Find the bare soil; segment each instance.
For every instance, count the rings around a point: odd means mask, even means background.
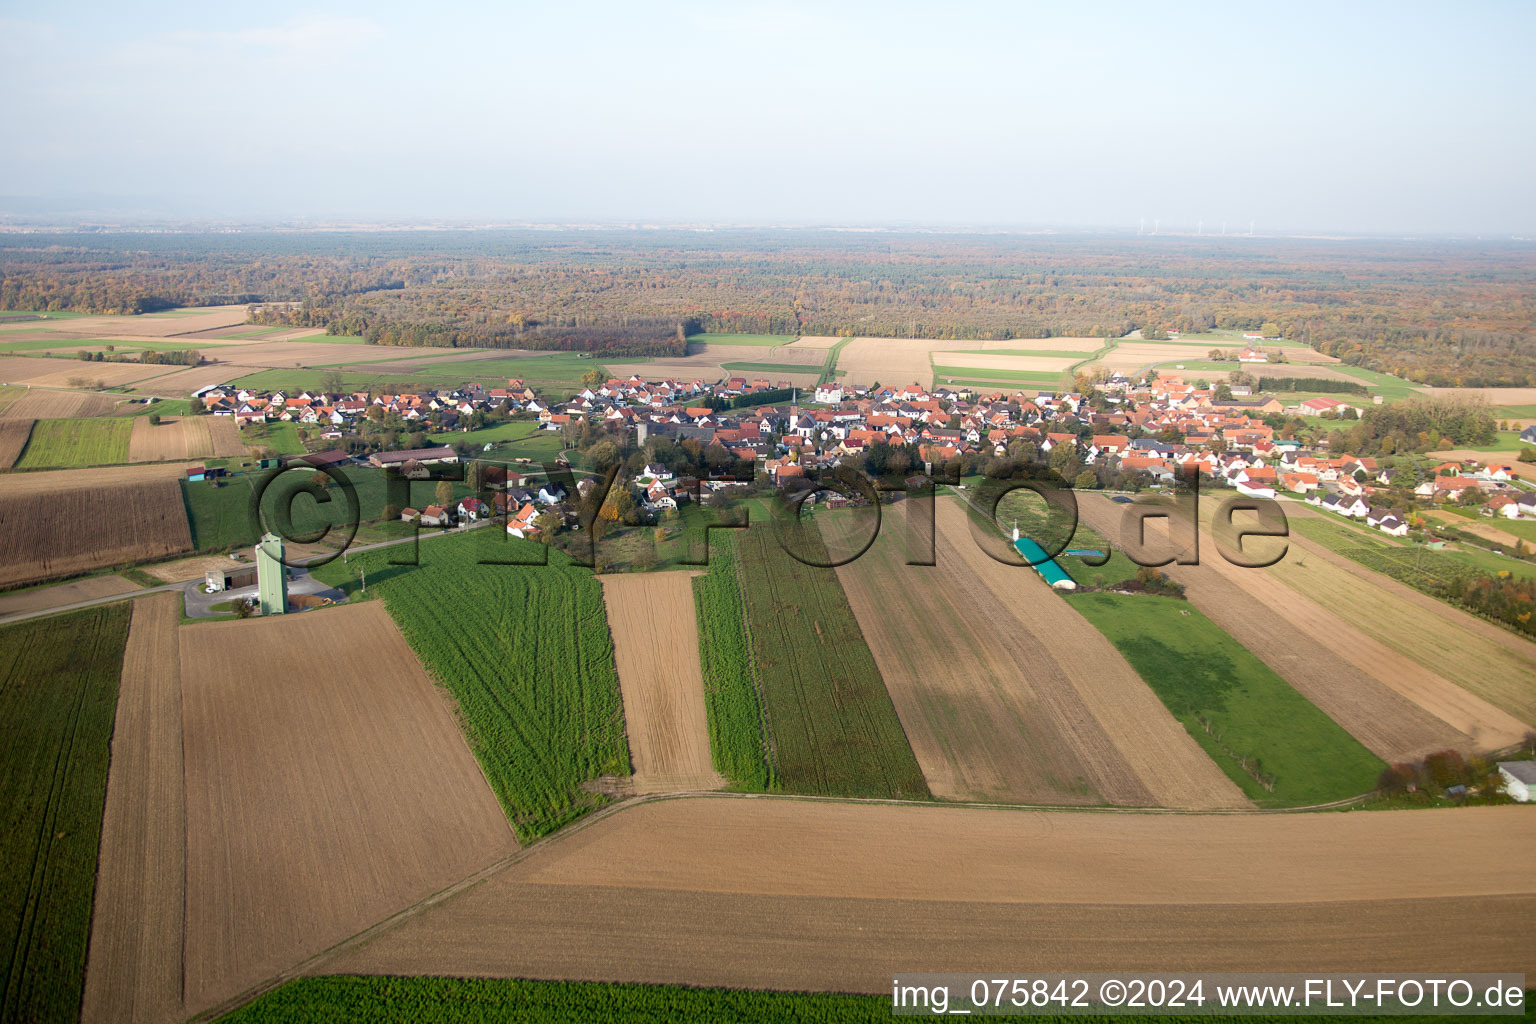
[[[180,627],[187,798],[186,1001],[189,1012],[210,1006],[516,850],[512,833],[449,711],[380,603],[373,602],[278,617]]]
[[[842,991],[888,992],[891,974],[919,963],[929,970],[974,970],[977,963],[1007,963],[1015,970],[1100,970],[1442,970],[1471,958],[1490,971],[1536,968],[1533,884],[1522,853],[1536,837],[1536,817],[1514,806],[1453,813],[1391,812],[1214,816],[995,811],[701,797],[639,805],[533,850],[523,861],[313,968],[316,973],[439,974],[561,978]],[[1382,871],[1383,851],[1413,851]]]
[[[633,787],[639,793],[720,789],[725,783],[712,766],[697,630],[691,571],[610,575],[601,577],[609,627],[613,638],[629,744],[634,770]]]
[[[955,500],[938,500],[935,566],[907,566],[903,544],[910,501],[889,515],[872,550],[837,571],[934,795],[956,799],[1065,804],[1098,803],[1212,808],[1249,806],[1245,797],[1178,724],[1116,649],[1028,568],[999,564],[972,543],[965,513]],[[823,514],[822,530],[833,531],[850,518]]]
[[[135,561],[161,558],[193,548],[179,484],[184,468],[181,464],[7,474],[0,490],[0,586],[32,582]]]
[[[183,779],[181,660],[178,646],[181,594],[150,595],[135,601],[123,665],[114,729],[83,1002],[82,1021],[177,1021],[184,1016],[182,998],[185,875],[186,807]]]

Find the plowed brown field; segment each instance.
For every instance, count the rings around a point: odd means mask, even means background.
[[[127,562],[160,558],[193,548],[178,481],[184,472],[182,465],[166,465],[8,474],[0,491],[0,586],[31,582]]]
[[[837,570],[932,792],[953,799],[1072,804],[1101,802],[1182,807],[1241,807],[1249,802],[1181,727],[1114,647],[1028,568],[1002,565],[975,548],[963,509],[951,498],[937,501],[936,566],[908,566],[900,538],[906,535],[905,514],[889,515],[872,550]],[[832,533],[849,518],[823,514],[821,528]]]
[[[53,390],[42,388],[30,388],[21,393],[13,400],[0,409],[0,418],[46,419],[57,418],[85,418],[112,414],[118,400],[111,396],[90,392]]]
[[[1224,816],[1020,812],[701,797],[639,805],[536,849],[500,873],[313,967],[317,973],[416,973],[551,977],[801,989],[888,991],[891,974],[919,963],[932,970],[970,970],[997,962],[1034,970],[1367,970],[1446,969],[1471,957],[1491,970],[1531,971],[1536,899],[1524,852],[1536,837],[1536,817],[1512,806],[1439,814],[1416,812]],[[1414,851],[1382,871],[1382,851]]]
[[[122,669],[112,746],[82,1013],[82,1021],[156,1021],[182,1019],[182,990],[186,822],[182,740],[182,692],[178,631],[183,596],[169,592],[136,600]]]
[[[164,376],[175,368],[160,364],[85,362],[77,360],[12,355],[0,357],[0,382],[46,387],[73,387],[80,381],[112,387],[143,381],[149,378]]]
[[[233,417],[204,415],[164,419],[157,426],[144,417],[135,418],[130,438],[129,455],[131,461],[165,461],[212,457],[236,457],[244,454],[244,446]]]
[[[1369,749],[1387,761],[1410,761],[1446,747],[1467,751],[1500,747],[1519,738],[1518,721],[1319,605],[1306,590],[1293,589],[1277,578],[1275,569],[1235,567],[1220,555],[1207,529],[1202,529],[1199,566],[1165,565],[1162,570],[1186,586],[1189,601],[1262,660]],[[1107,538],[1119,537],[1124,508],[1095,493],[1080,493],[1077,498],[1083,520]],[[1147,533],[1150,550],[1161,551],[1168,540],[1167,520],[1148,520]],[[1201,503],[1204,511],[1216,507],[1225,496],[1208,495]]]
[[[516,850],[513,835],[449,711],[380,603],[376,602],[272,618],[181,627],[187,826],[186,1005],[191,1012],[227,997]]]
[[[0,419],[0,469],[11,469],[21,454],[29,438],[34,421],[30,419],[9,419]]]
[[[725,783],[712,766],[692,585],[693,572],[671,572],[601,576],[608,622],[612,634],[634,772],[633,786],[640,793],[718,789]]]

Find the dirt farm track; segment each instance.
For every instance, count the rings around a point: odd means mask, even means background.
[[[1517,806],[1458,811],[1211,815],[1018,811],[705,796],[634,805],[536,848],[487,879],[311,963],[309,973],[468,974],[845,991],[885,992],[897,970],[960,971],[1001,964],[1012,970],[1426,970],[1475,961],[1484,970],[1536,970],[1536,886],[1525,853],[1536,838],[1536,816]]]

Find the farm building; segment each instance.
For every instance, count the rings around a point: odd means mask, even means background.
[[[208,571],[205,575],[205,587],[210,592],[218,592],[246,587],[258,583],[258,567],[247,564],[236,564],[227,569],[217,569]]]
[[[1497,766],[1500,775],[1504,781],[1506,792],[1518,802],[1531,802],[1532,792],[1536,785],[1536,762],[1528,761],[1518,761],[1516,762],[1499,762]]]
[[[1076,583],[1033,539],[1018,536],[1018,532],[1015,528],[1014,547],[1040,574],[1053,589],[1072,591],[1076,589]]]
[[[423,465],[450,464],[458,462],[458,454],[453,448],[446,446],[423,449],[376,453],[369,457],[369,461],[373,466],[381,468],[392,466],[401,466],[407,462],[414,461]]]
[[[348,463],[352,457],[342,449],[333,449],[295,458],[294,463],[308,465],[318,469]]]

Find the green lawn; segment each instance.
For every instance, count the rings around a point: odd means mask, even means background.
[[[33,428],[29,441],[16,465],[19,469],[85,467],[124,463],[128,461],[132,419],[124,417],[37,420]]]
[[[1187,602],[1171,598],[1095,593],[1066,596],[1067,600],[1110,640],[1222,770],[1260,807],[1313,806],[1373,791],[1384,763],[1295,690],[1263,662]]]
[[[282,421],[263,424],[252,424],[242,428],[242,440],[248,445],[270,448],[279,454],[290,455],[303,455],[307,450],[299,437],[297,424]]]
[[[461,433],[455,440],[469,443],[476,446],[482,446],[487,443],[496,444],[503,444],[528,438],[539,432],[541,425],[535,420],[507,420],[481,429]],[[558,434],[558,431],[548,433]]]
[[[1364,368],[1339,364],[1329,364],[1331,369],[1335,369],[1366,383],[1372,394],[1381,394],[1386,401],[1396,401],[1422,394],[1415,385],[1410,382],[1394,376]]]
[[[118,685],[129,622],[129,605],[125,602],[0,628],[0,801],[0,1020],[73,1023],[79,1016]]]
[[[788,335],[709,333],[689,335],[686,339],[689,345],[711,346],[772,347],[791,343],[795,340],[795,336]]]
[[[198,551],[220,551],[254,544],[260,532],[249,520],[253,483],[262,480],[268,471],[257,471],[249,475],[232,476],[217,488],[210,482],[181,482],[194,548]],[[278,507],[290,494],[295,495],[291,508],[294,533],[315,533],[327,525],[335,527],[324,543],[340,543],[348,509],[344,491],[332,484],[325,493],[331,500],[323,504],[297,488],[314,474],[300,467],[284,470],[263,494],[262,507],[263,521],[269,524],[277,523]],[[356,489],[361,522],[369,523],[381,520],[385,506],[391,504],[384,470],[349,466],[340,470]],[[402,507],[412,505],[419,508],[433,501],[436,483],[428,481],[411,481],[407,500],[393,502]],[[469,495],[470,489],[463,482],[452,483],[455,499]]]
[[[494,527],[431,540],[416,548],[419,565],[390,564],[411,557],[409,544],[374,550],[317,568],[315,576],[356,593],[360,568],[366,570],[369,593],[377,593],[430,674],[451,692],[467,740],[522,843],[526,843],[607,802],[605,797],[584,791],[583,784],[604,775],[627,775],[631,772],[616,670],[601,588],[593,573],[535,542],[514,540]],[[549,565],[530,564],[548,554]]]
[[[1081,586],[1099,588],[1113,586],[1134,578],[1139,567],[1080,518],[1074,527],[1071,516],[1059,505],[1047,505],[1044,499],[1033,491],[1017,489],[1006,493],[997,504],[997,522],[1009,537],[1016,521],[1022,535],[1035,539],[1048,553],[1065,544],[1065,550],[1096,550],[1110,555],[1102,566],[1089,565],[1098,558],[1062,554],[1054,560]],[[968,489],[967,495],[974,501],[982,501],[983,492]],[[979,513],[967,504],[967,514],[984,523]]]
[[[1536,404],[1528,404],[1526,405],[1498,405],[1493,407],[1493,412],[1498,419],[1536,419]]]
[[[192,404],[190,400],[184,399],[160,399],[153,403],[125,406],[132,411],[125,414],[131,417],[145,416],[156,412],[163,417],[192,415]],[[126,408],[119,404],[119,410]]]

